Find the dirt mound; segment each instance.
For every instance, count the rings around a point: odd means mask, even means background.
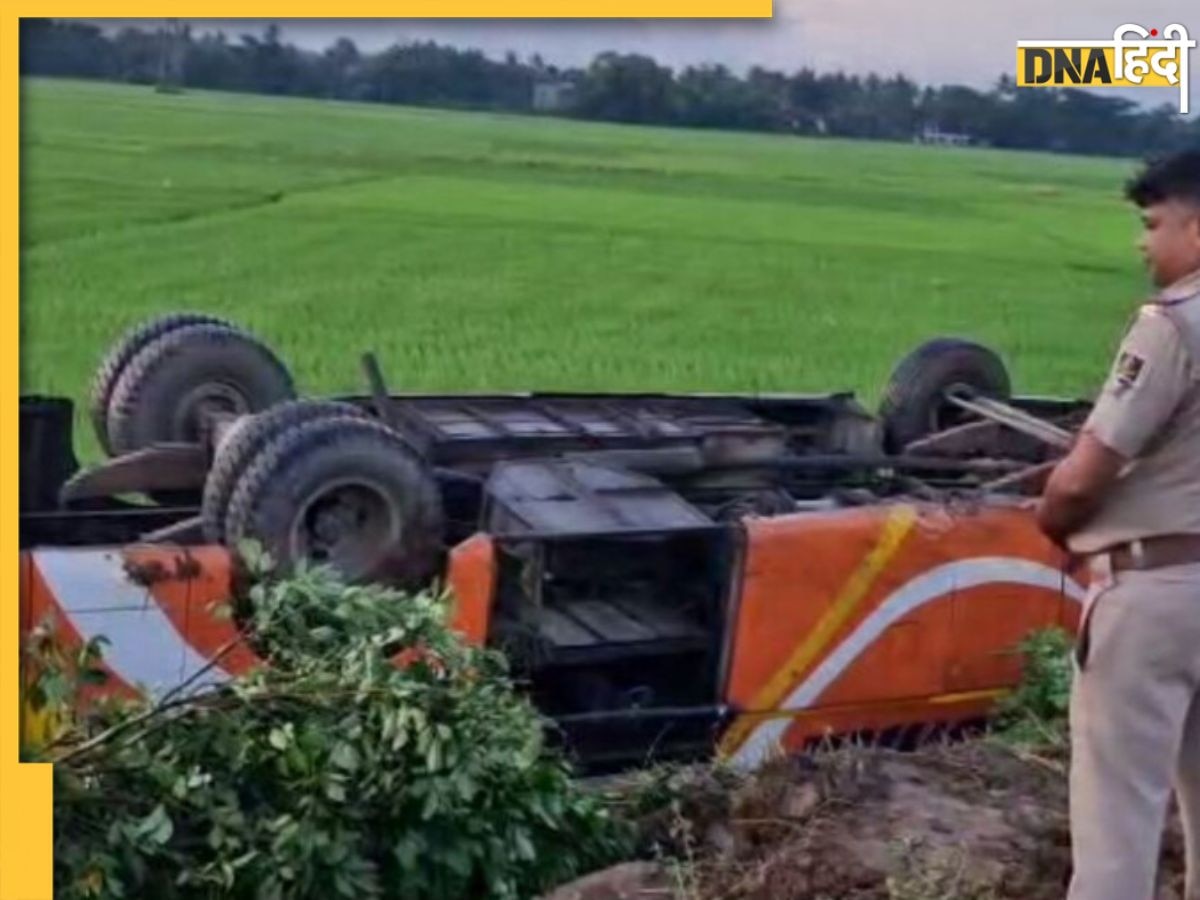
[[[1065,769],[1062,761],[1015,751],[987,741],[974,741],[902,753],[877,749],[845,748],[804,757],[778,759],[749,777],[705,766],[660,773],[661,784],[639,785],[640,822],[648,855],[659,859],[659,877],[652,878],[642,869],[643,889],[606,894],[593,881],[589,898],[671,896],[688,900],[998,900],[1061,900],[1071,871]],[[1162,900],[1183,894],[1179,830],[1171,828],[1165,853]]]

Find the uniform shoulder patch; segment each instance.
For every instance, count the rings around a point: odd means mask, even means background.
[[[1133,387],[1141,375],[1145,365],[1145,358],[1131,351],[1120,352],[1114,372],[1118,390],[1123,391]]]

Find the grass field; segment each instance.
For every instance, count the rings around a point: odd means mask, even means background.
[[[1146,289],[1134,251],[1135,218],[1119,197],[1131,162],[970,150],[601,125],[554,120],[196,92],[164,96],[142,87],[32,80],[22,86],[22,390],[82,396],[97,358],[124,327],[156,312],[187,308],[229,315],[261,335],[288,361],[305,393],[358,389],[360,350],[375,349],[395,389],[648,389],[806,391],[854,388],[872,400],[897,357],[927,337],[949,333],[980,338],[1002,352],[1023,391],[1089,394],[1099,380],[1129,311]]]

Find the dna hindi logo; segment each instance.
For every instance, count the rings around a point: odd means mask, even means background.
[[[1017,45],[1017,86],[1022,87],[1086,86],[1097,87],[1179,87],[1180,115],[1189,113],[1189,84],[1188,65],[1190,52],[1197,45],[1182,24],[1170,24],[1160,33],[1156,27],[1149,30],[1130,22],[1117,28],[1109,41],[1019,41]]]

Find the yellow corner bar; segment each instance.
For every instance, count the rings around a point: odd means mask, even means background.
[[[769,18],[772,14],[772,0],[568,0],[461,0],[457,2],[442,0],[408,0],[402,3],[384,3],[361,0],[340,6],[334,13],[338,19],[355,18],[544,18],[548,19],[649,18]],[[207,2],[171,11],[177,17],[229,18],[329,18],[332,9],[319,3],[295,2],[260,2],[249,7],[235,2]],[[133,0],[117,3],[103,3],[78,0],[53,9],[55,17],[162,18],[163,4]],[[37,11],[37,4],[28,4],[20,13],[27,16],[48,15]]]
[[[18,593],[18,470],[17,452],[18,393],[18,138],[19,88],[17,43],[18,17],[6,15],[0,23],[0,63],[3,97],[4,135],[4,206],[0,263],[3,267],[3,324],[0,330],[4,356],[3,386],[0,390],[0,499],[4,508],[0,524],[0,560],[5,588],[0,630],[0,900],[49,900],[52,896],[52,769],[47,765],[19,765],[18,605],[15,601]]]

